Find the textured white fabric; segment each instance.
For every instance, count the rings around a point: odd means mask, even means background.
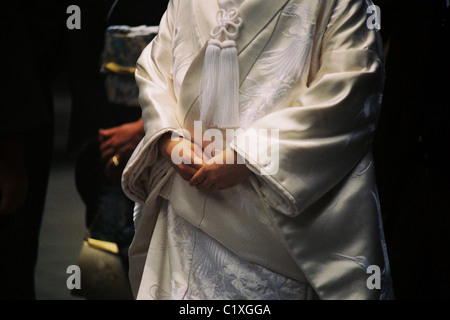
[[[210,127],[225,128],[234,128],[239,127],[239,69],[238,54],[235,41],[239,36],[239,29],[242,25],[242,20],[239,16],[238,8],[242,1],[228,1],[225,3],[219,2],[220,8],[216,14],[216,20],[217,24],[212,29],[210,34],[211,38],[208,42],[208,46],[205,54],[202,75],[201,100],[200,119]]]
[[[219,0],[219,4],[221,8],[228,9],[232,7],[237,7],[237,8],[246,0]]]
[[[383,242],[372,155],[370,149],[379,108],[378,97],[382,87],[383,71],[381,41],[376,31],[366,28],[367,4],[364,0],[309,1],[301,0],[246,0],[238,9],[244,23],[235,44],[239,54],[241,102],[241,113],[247,111],[246,130],[236,138],[235,149],[244,159],[258,159],[257,163],[251,165],[255,175],[272,167],[271,157],[262,151],[250,153],[238,146],[256,130],[278,129],[279,135],[279,170],[270,175],[252,176],[240,186],[248,192],[247,202],[265,210],[246,210],[247,215],[240,214],[238,198],[227,189],[206,194],[191,188],[180,190],[183,184],[172,182],[178,176],[170,165],[158,162],[156,141],[165,131],[186,130],[193,137],[200,114],[200,84],[206,45],[212,28],[217,25],[214,17],[219,8],[217,0],[171,0],[158,35],[146,49],[137,63],[136,80],[139,86],[146,135],[131,158],[124,172],[123,187],[129,197],[142,205],[141,213],[136,216],[136,235],[130,248],[130,279],[134,293],[146,298],[151,297],[148,285],[157,283],[170,299],[174,288],[182,288],[188,281],[179,256],[167,244],[167,219],[159,219],[168,193],[179,196],[178,202],[171,199],[174,212],[246,260],[302,282],[291,269],[292,264],[300,269],[321,299],[385,299],[389,291],[389,266]],[[377,265],[383,271],[381,289],[373,290],[367,286],[368,275],[366,265]],[[253,107],[260,111],[256,118],[251,117]],[[261,215],[268,219],[269,224],[262,224]],[[295,67],[286,69],[282,60]],[[290,259],[281,260],[280,255]]]
[[[159,286],[160,280],[156,275],[163,271],[159,268],[167,268],[164,263],[152,264],[142,282],[138,299],[203,300],[243,299],[264,300],[316,299],[317,297],[310,285],[306,283],[301,283],[258,265],[248,262],[237,256],[205,233],[174,213],[167,202],[159,216],[156,227],[159,231],[156,240],[154,236],[151,246],[150,252],[164,251],[169,258],[170,278],[170,285],[164,290]],[[166,289],[171,288],[170,292]]]

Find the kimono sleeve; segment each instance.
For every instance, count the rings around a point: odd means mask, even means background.
[[[177,102],[173,87],[173,82],[171,69],[172,65],[172,51],[173,27],[176,14],[177,1],[170,1],[161,21],[158,34],[153,40],[143,51],[137,62],[135,76],[139,91],[139,100],[142,110],[142,117],[146,134],[134,151],[124,171],[122,178],[122,187],[129,198],[139,203],[143,203],[148,195],[148,179],[150,169],[157,163],[158,155],[157,141],[165,132],[179,132],[179,125],[175,115]]]
[[[178,126],[176,121],[175,112],[177,103],[173,87],[173,82],[171,69],[172,65],[172,54],[173,22],[175,14],[174,2],[172,0],[161,21],[158,35],[155,38],[143,51],[137,62],[135,76],[136,82],[139,88],[139,100],[142,110],[142,117],[144,122],[144,126],[147,136],[153,136],[165,128]]]
[[[261,183],[259,187],[264,201],[271,207],[289,216],[297,216],[341,182],[369,151],[376,126],[384,77],[380,40],[377,31],[366,27],[368,2],[343,0],[337,2],[335,12],[331,16],[319,46],[317,57],[311,57],[318,66],[316,72],[311,67],[307,85],[296,91],[291,104],[277,111],[268,114],[256,121],[243,133],[237,136],[231,146],[238,154],[246,159],[250,169],[256,173]],[[270,138],[270,146],[278,150],[275,161],[272,153],[263,148],[249,149],[245,147],[251,136],[275,128],[278,133],[276,139]]]

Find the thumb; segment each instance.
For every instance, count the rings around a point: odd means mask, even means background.
[[[114,134],[116,130],[115,128],[112,128],[108,129],[99,129],[98,133],[101,140],[104,140],[109,138],[114,135]]]

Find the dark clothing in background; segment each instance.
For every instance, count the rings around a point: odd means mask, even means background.
[[[99,182],[108,180],[103,171],[103,166],[100,162],[100,153],[97,139],[99,130],[113,127],[140,119],[141,115],[140,107],[133,108],[108,102],[105,89],[105,75],[100,72],[102,57],[105,41],[105,33],[108,26],[113,25],[126,25],[130,26],[151,25],[159,25],[160,20],[167,7],[168,1],[154,1],[136,0],[118,1],[108,0],[96,1],[81,0],[73,2],[82,9],[82,29],[69,33],[69,77],[72,100],[72,110],[68,146],[69,154],[79,159],[77,166],[77,186],[81,196],[87,207],[86,224],[89,228],[98,210]]]
[[[53,112],[52,81],[59,69],[65,41],[65,9],[64,2],[56,3],[29,1],[8,1],[4,5],[0,21],[2,37],[2,64],[7,70],[2,86],[3,90],[0,112],[0,139],[18,134],[24,138],[24,158],[28,179],[28,194],[25,204],[16,212],[10,216],[0,216],[0,299],[35,299],[34,282],[34,274],[38,253],[39,234],[45,202],[53,145]]]
[[[449,11],[444,0],[423,1],[382,0],[373,2],[382,8],[382,35],[389,48],[386,65],[387,76],[382,111],[374,147],[378,184],[396,297],[400,299],[437,299],[450,297],[450,277],[448,272],[450,235],[450,157],[450,120]],[[69,151],[76,155],[86,143],[98,134],[98,129],[111,127],[140,118],[140,109],[134,114],[122,113],[122,108],[107,103],[104,88],[104,77],[99,71],[105,31],[108,25],[158,25],[168,1],[119,1],[107,22],[107,16],[114,1],[71,1],[81,8],[82,29],[68,31],[65,24],[68,3],[64,1],[39,2],[31,1],[8,1],[1,20],[2,40],[9,45],[2,47],[2,57],[8,78],[2,85],[4,92],[0,109],[0,137],[19,133],[26,137],[25,157],[29,176],[29,196],[25,205],[14,216],[0,217],[0,299],[34,299],[34,268],[36,263],[39,233],[49,172],[53,139],[53,110],[51,82],[61,65],[69,65],[72,100],[72,113],[69,143]],[[65,51],[67,33],[70,37],[69,49]]]
[[[106,75],[101,73],[102,55],[105,44],[105,34],[108,27],[112,25],[131,26],[158,26],[162,16],[167,7],[168,1],[150,1],[140,0],[114,1],[110,0],[96,1],[79,0],[73,3],[82,8],[82,29],[69,34],[70,57],[69,77],[72,100],[72,108],[68,147],[70,155],[77,158],[75,175],[77,189],[86,207],[86,227],[90,229],[93,238],[117,243],[126,269],[128,265],[128,247],[134,235],[133,213],[134,203],[124,195],[120,185],[114,184],[104,171],[104,165],[101,161],[100,145],[98,139],[99,129],[105,129],[136,121],[141,118],[141,109],[139,105],[133,107],[108,102],[105,87]]]
[[[127,0],[126,5],[119,3],[108,24],[106,18],[113,1],[40,1],[24,0],[6,2],[0,18],[2,38],[2,62],[6,70],[6,81],[2,84],[3,92],[0,114],[0,138],[18,134],[25,138],[24,156],[28,174],[29,186],[28,197],[23,207],[11,216],[0,217],[0,299],[35,299],[34,284],[34,271],[37,260],[39,233],[44,208],[51,161],[54,135],[54,120],[52,82],[61,69],[68,67],[72,99],[72,113],[69,143],[69,151],[76,155],[83,145],[98,134],[98,129],[111,127],[140,118],[140,110],[131,116],[107,105],[103,86],[104,80],[100,72],[100,58],[104,43],[104,32],[109,24],[128,24],[132,19],[137,24],[158,24],[161,16],[167,6],[167,2]],[[81,29],[68,30],[66,20],[69,16],[66,12],[68,5],[79,5],[81,12]],[[127,19],[132,11],[133,17]]]
[[[390,39],[389,52],[386,64],[387,79],[378,131],[374,144],[374,153],[382,211],[385,218],[385,227],[396,299],[435,299],[450,298],[450,276],[448,269],[450,254],[448,247],[450,243],[450,105],[450,34],[449,30],[450,12],[445,0],[416,1],[374,1],[381,7],[383,35],[386,41]]]
[[[40,229],[44,210],[51,160],[53,143],[53,126],[46,125],[32,130],[26,139],[24,156],[28,179],[28,195],[25,203],[18,211],[8,216],[0,216],[0,300],[31,300],[35,299],[34,275],[38,254]]]
[[[140,108],[130,112],[130,108],[126,108],[108,103],[105,91],[105,76],[100,73],[102,51],[104,46],[105,32],[109,25],[127,25],[131,26],[148,25],[159,25],[160,20],[167,7],[168,0],[153,1],[137,0],[118,1],[114,7],[114,0],[91,1],[87,0],[72,1],[82,9],[82,29],[70,33],[69,43],[70,47],[70,83],[72,98],[72,109],[69,142],[69,152],[76,156],[83,146],[97,136],[99,128],[110,128],[128,122],[135,121],[140,118],[141,112]],[[109,19],[108,15],[113,6]]]

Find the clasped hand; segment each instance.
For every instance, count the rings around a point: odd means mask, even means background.
[[[101,159],[105,172],[110,178],[112,183],[119,185],[120,184],[122,172],[126,165],[134,150],[144,135],[145,135],[142,118],[137,121],[128,123],[112,128],[99,130],[99,136]],[[114,164],[113,157],[115,157],[118,163]]]
[[[160,138],[158,143],[159,151],[175,170],[184,180],[189,181],[190,185],[200,190],[219,190],[233,187],[245,180],[249,176],[251,172],[245,164],[239,164],[237,160],[237,155],[234,150],[229,148],[217,153],[211,158],[207,157],[200,146],[188,140],[181,138],[172,141],[170,132]],[[175,152],[178,159],[174,161],[173,156],[174,147],[179,152]],[[190,150],[190,152],[183,152],[183,150]]]

